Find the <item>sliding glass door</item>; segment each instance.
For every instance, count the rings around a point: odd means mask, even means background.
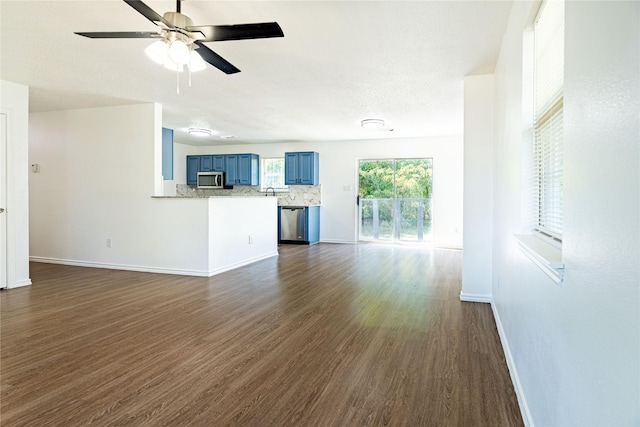
[[[365,241],[402,242],[429,242],[431,232],[432,159],[395,159],[359,160],[359,195],[358,199],[359,239]]]

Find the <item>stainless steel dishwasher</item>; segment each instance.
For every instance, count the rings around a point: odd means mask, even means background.
[[[304,207],[281,207],[281,232],[280,239],[283,241],[302,241],[306,240],[306,212]]]

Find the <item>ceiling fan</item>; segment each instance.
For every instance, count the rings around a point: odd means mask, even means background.
[[[203,60],[227,74],[239,73],[240,70],[203,44],[204,42],[284,37],[283,31],[276,22],[229,25],[216,25],[194,26],[192,21],[188,16],[181,14],[181,0],[176,0],[176,12],[167,12],[161,16],[140,0],[123,0],[129,5],[160,28],[158,32],[74,32],[85,37],[98,39],[105,38],[154,38],[161,39],[148,47],[146,53],[153,59],[171,69],[181,71],[185,65],[192,71],[205,68]]]

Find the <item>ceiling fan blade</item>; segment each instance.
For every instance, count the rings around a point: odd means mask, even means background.
[[[158,22],[162,22],[163,24],[169,28],[174,28],[173,24],[166,20],[164,18],[141,1],[137,0],[124,0],[126,3],[148,19],[155,24],[158,25]]]
[[[206,42],[215,41],[237,40],[280,37],[284,37],[283,31],[277,22],[271,22],[267,23],[260,23],[232,25],[188,26],[186,30],[194,32],[201,32],[205,37],[202,41]]]
[[[110,38],[162,38],[162,35],[156,32],[75,32],[75,34],[86,37],[91,38],[99,39]]]
[[[203,60],[227,74],[232,74],[240,72],[240,70],[203,44],[198,41],[194,42],[197,47],[197,53],[201,56]]]

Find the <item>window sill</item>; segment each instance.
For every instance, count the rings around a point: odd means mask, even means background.
[[[518,243],[520,250],[535,264],[557,284],[562,284],[564,273],[564,264],[562,260],[562,253],[561,249],[553,246],[536,236],[531,234],[518,234],[514,236]]]

